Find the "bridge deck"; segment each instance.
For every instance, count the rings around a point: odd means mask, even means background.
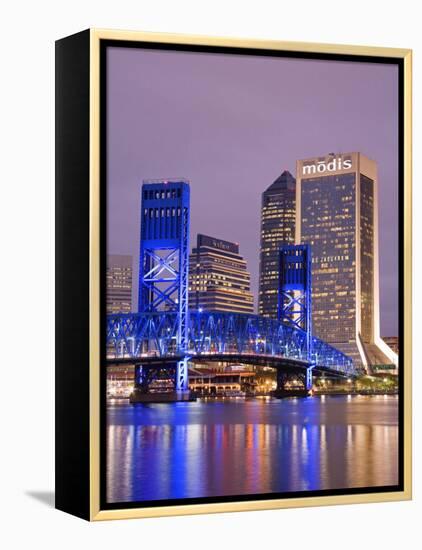
[[[280,356],[266,355],[229,353],[227,354],[205,354],[189,355],[189,362],[196,364],[207,364],[217,362],[237,363],[254,366],[261,366],[288,371],[303,372],[310,366],[309,362]],[[177,362],[183,360],[185,357],[181,355],[175,355],[163,357],[156,356],[134,357],[108,357],[106,361],[106,365],[140,365],[154,367],[164,367],[173,365]],[[347,373],[327,368],[323,366],[314,366],[313,371],[316,375],[328,374],[340,377],[345,377],[349,376]]]
[[[178,341],[178,332],[179,318],[177,312],[158,312],[109,315],[107,319],[107,347],[109,355],[115,355],[119,363],[169,364],[188,356],[192,362],[231,361],[267,366],[304,369],[313,364],[319,369],[338,375],[349,376],[355,374],[352,360],[343,353],[325,342],[315,337],[311,337],[311,345],[305,331],[272,319],[253,314],[217,312],[203,312],[190,310],[188,317],[188,339],[182,353]]]

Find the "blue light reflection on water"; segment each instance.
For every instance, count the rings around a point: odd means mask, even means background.
[[[398,483],[398,400],[395,396],[351,397],[335,397],[277,400],[253,399],[249,400],[199,401],[193,403],[147,404],[133,406],[126,403],[111,404],[107,409],[107,502],[120,502],[266,493],[392,485]]]

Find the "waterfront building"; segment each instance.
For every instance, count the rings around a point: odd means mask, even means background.
[[[124,398],[128,398],[132,392],[134,387],[134,365],[112,365],[107,367],[107,374],[106,378],[107,386],[107,399]]]
[[[261,208],[260,260],[259,277],[259,293],[258,310],[259,314],[276,319],[278,314],[278,300],[279,254],[280,246],[294,243],[295,235],[295,204],[296,200],[295,187],[296,181],[290,172],[285,171],[262,193]]]
[[[256,374],[251,370],[246,369],[243,365],[236,369],[230,367],[226,368],[196,367],[192,364],[189,368],[189,388],[200,396],[230,396],[234,397],[257,392]],[[110,365],[107,370],[107,399],[129,398],[134,388],[135,374],[133,365]],[[171,379],[162,378],[153,382],[152,387],[153,392],[168,388],[172,383]],[[268,392],[273,387],[268,384],[267,385]]]
[[[107,255],[106,280],[106,309],[108,314],[127,313],[132,312],[132,283],[133,277],[132,256],[128,255],[114,255]]]
[[[387,345],[397,354],[399,353],[399,338],[396,336],[384,336],[386,337],[382,337],[382,338]]]
[[[326,156],[297,161],[296,206],[296,243],[310,243],[312,250],[312,321],[314,334],[352,357],[357,365],[363,366],[370,371],[373,365],[392,363],[397,364],[397,356],[380,337],[379,330],[378,183],[376,162],[357,152],[341,154],[330,154]]]
[[[253,296],[250,289],[250,274],[247,270],[247,263],[240,254],[238,244],[204,235],[198,233],[196,246],[191,252],[189,264],[189,308],[198,310],[230,312],[253,313],[254,309]]]
[[[189,368],[189,389],[199,396],[204,397],[239,397],[249,395],[253,395],[257,390],[257,384],[255,380],[255,373],[247,370],[234,370],[230,369],[224,370],[217,370],[210,368]]]

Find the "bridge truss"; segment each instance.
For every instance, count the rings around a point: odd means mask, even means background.
[[[304,379],[305,390],[309,391],[312,387],[312,371],[316,364],[313,350],[314,340],[312,333],[312,317],[311,262],[311,248],[309,244],[292,245],[282,245],[279,253],[279,277],[278,300],[278,319],[291,327],[306,332],[306,348],[308,365]],[[291,376],[288,372],[278,371],[278,387],[285,387]]]
[[[345,376],[350,376],[354,374],[353,362],[348,356],[316,337],[312,337],[312,352],[309,358],[307,342],[308,335],[306,331],[288,325],[282,322],[253,314],[189,311],[188,322],[186,353],[190,361],[202,355],[223,357],[227,355],[240,355],[272,358],[271,364],[276,364],[277,357],[282,368],[284,359],[299,361],[308,366],[310,362],[317,367]],[[154,358],[169,359],[173,358],[177,360],[181,355],[177,345],[179,317],[178,312],[150,312],[112,315],[107,316],[107,357],[110,362],[128,359],[141,363]]]
[[[188,393],[188,369],[186,356],[188,325],[188,286],[190,203],[190,192],[188,183],[180,180],[145,181],[142,186],[141,211],[141,229],[139,267],[139,291],[138,310],[146,315],[152,314],[165,315],[171,311],[177,320],[174,343],[179,359],[175,368],[175,390],[179,393]],[[136,373],[137,384],[144,392],[148,386],[147,382],[154,373],[140,366]],[[156,377],[160,374],[156,368]]]

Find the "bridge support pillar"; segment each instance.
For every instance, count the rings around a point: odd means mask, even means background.
[[[286,382],[287,382],[289,378],[288,374],[284,372],[280,369],[278,369],[277,372],[277,383],[276,392],[279,393],[286,391]]]
[[[308,368],[305,373],[299,374],[286,371],[282,369],[277,369],[277,387],[273,394],[273,396],[277,398],[292,397],[305,397],[309,395],[312,388],[312,368]],[[302,382],[301,386],[298,386],[288,383],[298,379]]]
[[[168,365],[164,368],[159,365],[149,366],[135,365],[134,389],[130,397],[130,402],[134,404],[137,403],[162,403],[180,401],[192,401],[196,399],[189,390],[188,382],[187,357],[181,361]],[[165,378],[170,381],[173,377],[174,388],[161,391],[157,386],[151,391],[151,385],[155,381],[162,379],[163,373]]]
[[[190,400],[190,394],[188,382],[188,358],[184,357],[182,360],[177,362],[175,372],[175,385],[176,395],[178,396],[178,400]]]
[[[313,380],[312,374],[313,366],[306,368],[306,375],[305,384],[305,388],[308,393],[312,390]]]
[[[134,388],[137,392],[144,394],[148,393],[148,378],[146,370],[142,365],[135,365]]]

